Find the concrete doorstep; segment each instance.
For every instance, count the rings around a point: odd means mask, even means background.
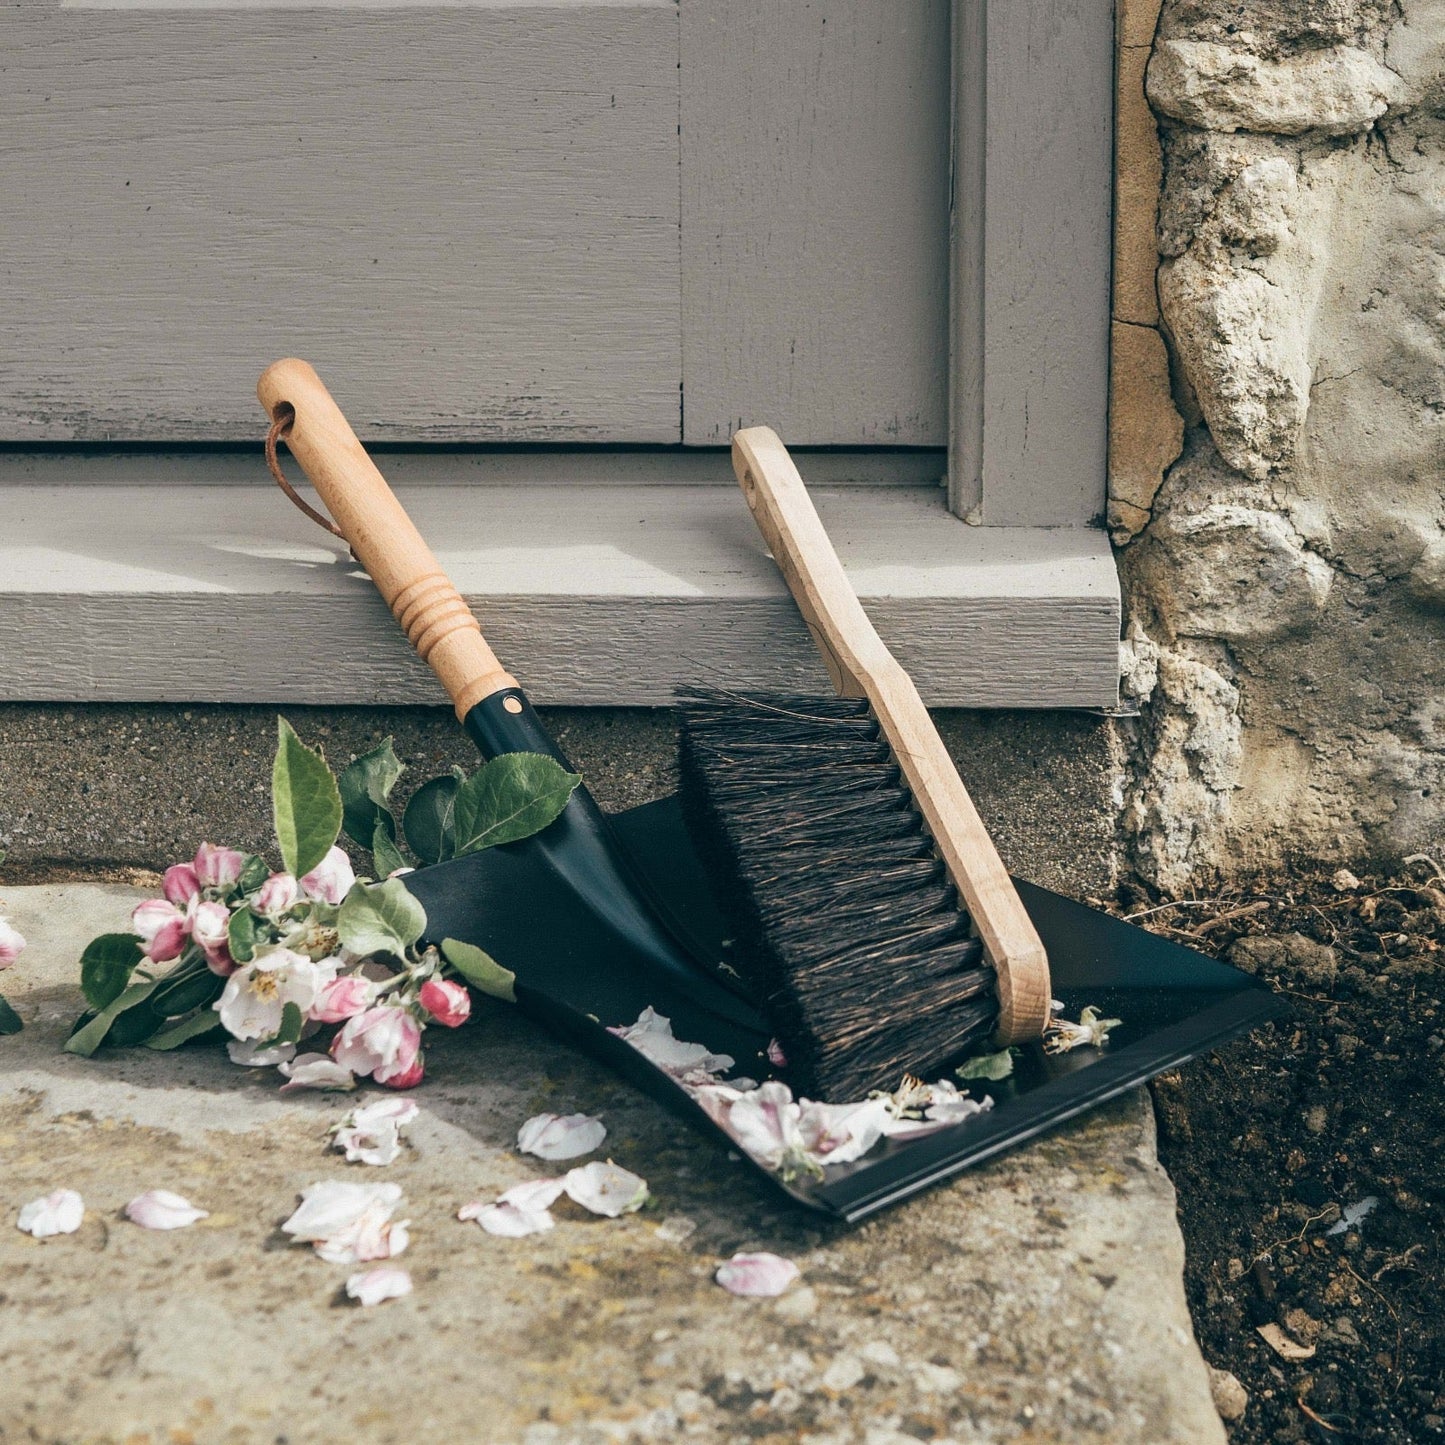
[[[3,890],[4,908],[31,945],[2,983],[27,1028],[0,1041],[0,1359],[0,1441],[259,1445],[440,1440],[524,1445],[683,1440],[887,1444],[923,1441],[1223,1442],[1184,1301],[1173,1188],[1156,1161],[1152,1113],[1142,1092],[856,1229],[824,1227],[767,1193],[738,1163],[596,1066],[498,1004],[455,1033],[429,1032],[428,1074],[402,1156],[384,1169],[349,1163],[327,1148],[326,1131],[363,1095],[278,1094],[276,1071],[235,1068],[214,1038],[173,1053],[106,1051],[88,1062],[59,1051],[80,1003],[76,959],[91,936],[125,927],[137,890],[79,883]],[[454,1218],[459,1205],[556,1169],[515,1152],[517,1126],[540,1110],[600,1114],[610,1131],[602,1153],[648,1179],[655,1201],[641,1213],[608,1221],[561,1204],[554,1231],[522,1239],[498,1239]],[[337,1179],[391,1180],[404,1188],[413,1295],[364,1310],[343,1296],[348,1267],[328,1264],[278,1231],[307,1184]],[[797,1262],[802,1278],[778,1300],[735,1299],[712,1281],[717,1264],[742,1249],[772,1250]],[[87,1208],[79,1233],[37,1241],[13,1227],[21,1205],[60,1186],[80,1191]],[[211,1215],[186,1231],[148,1232],[121,1215],[131,1197],[157,1187],[181,1193]]]

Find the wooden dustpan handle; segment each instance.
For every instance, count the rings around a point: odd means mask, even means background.
[[[292,415],[286,443],[326,505],[339,530],[373,580],[414,647],[441,680],[462,720],[476,703],[498,691],[518,686],[488,645],[473,614],[438,563],[312,367],[302,360],[284,359],[269,366],[258,381],[258,396],[273,422]]]
[[[1051,994],[1048,960],[1042,943],[913,682],[879,638],[856,595],[787,450],[771,428],[754,426],[734,434],[732,452],[734,469],[754,517],[824,657],[841,696],[867,698],[918,805],[929,832],[967,908],[997,974],[1000,1011],[996,1040],[1003,1045],[1039,1038],[1048,1020]]]

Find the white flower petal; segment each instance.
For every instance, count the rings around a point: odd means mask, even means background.
[[[350,1115],[350,1123],[364,1129],[391,1122],[399,1129],[415,1119],[421,1111],[413,1099],[395,1095],[380,1097],[370,1103],[356,1107]]]
[[[529,1119],[518,1129],[517,1146],[520,1151],[550,1161],[560,1161],[579,1157],[592,1152],[601,1146],[608,1132],[600,1119],[579,1113],[563,1116],[544,1112]]]
[[[673,1034],[670,1019],[660,1015],[649,1005],[633,1025],[608,1029],[640,1052],[661,1069],[677,1078],[692,1076],[690,1081],[706,1082],[708,1078],[732,1068],[735,1061],[731,1056],[714,1054],[704,1045],[677,1040]]]
[[[302,1203],[280,1227],[298,1241],[311,1242],[317,1254],[330,1262],[347,1263],[392,1257],[403,1252],[408,1242],[407,1221],[392,1223],[390,1217],[402,1199],[401,1187],[392,1183],[363,1184],[346,1181],[322,1181],[302,1190]]]
[[[186,1227],[210,1216],[209,1212],[195,1207],[183,1197],[167,1190],[150,1190],[131,1200],[124,1209],[126,1217],[143,1228],[154,1230],[171,1230]]]
[[[594,1162],[569,1171],[563,1182],[563,1189],[572,1200],[592,1212],[609,1217],[616,1217],[640,1209],[649,1197],[646,1180],[610,1162]]]
[[[890,1102],[885,1096],[855,1104],[833,1105],[804,1100],[799,1112],[798,1129],[808,1158],[816,1164],[837,1164],[857,1160],[879,1141],[892,1117]]]
[[[279,1070],[289,1081],[279,1089],[284,1094],[306,1089],[348,1091],[356,1088],[356,1079],[352,1072],[325,1054],[309,1053],[297,1057],[292,1061],[280,1063]],[[228,1051],[237,1045],[228,1043]]]
[[[715,1279],[722,1287],[735,1295],[750,1297],[774,1297],[782,1294],[800,1275],[798,1267],[791,1261],[767,1252],[736,1254],[716,1270]]]
[[[344,1152],[348,1162],[359,1162],[374,1166],[385,1166],[394,1162],[400,1152],[400,1137],[398,1127],[393,1123],[386,1123],[367,1129],[338,1125],[333,1132],[332,1147]]]
[[[788,1086],[778,1081],[769,1081],[754,1090],[741,1094],[731,1105],[725,1118],[719,1121],[743,1150],[766,1168],[776,1169],[805,1151],[799,1127],[801,1106],[795,1101]]]
[[[296,1051],[295,1044],[282,1044],[269,1048],[257,1049],[253,1040],[242,1040],[233,1038],[227,1042],[227,1051],[232,1063],[245,1067],[263,1067],[280,1065],[288,1062],[294,1058]],[[279,1030],[280,1022],[279,1017],[275,1028]]]
[[[379,1266],[372,1269],[354,1274],[348,1278],[345,1287],[347,1296],[356,1300],[364,1307],[372,1307],[386,1300],[404,1297],[412,1292],[412,1280],[407,1270],[398,1267],[388,1266]]]
[[[17,1222],[18,1228],[38,1239],[77,1232],[81,1224],[84,1212],[83,1198],[74,1190],[60,1189],[29,1202],[20,1210]]]
[[[526,1210],[506,1202],[478,1205],[475,1213],[467,1213],[467,1218],[474,1218],[481,1228],[490,1234],[503,1237],[521,1237],[551,1230],[556,1224],[548,1209]]]

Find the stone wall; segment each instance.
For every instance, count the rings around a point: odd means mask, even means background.
[[[1299,857],[1351,861],[1428,851],[1445,841],[1445,0],[1167,0],[1121,4],[1118,214],[1110,516],[1128,597],[1124,695],[1138,707],[1124,817],[1137,868],[1166,889]]]

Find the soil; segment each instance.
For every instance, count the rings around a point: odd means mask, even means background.
[[[1187,1253],[1186,1286],[1200,1344],[1210,1365],[1233,1374],[1250,1396],[1242,1417],[1227,1422],[1231,1442],[1445,1441],[1445,1003],[1445,880],[1431,860],[1417,860],[1404,876],[1358,879],[1345,872],[1267,882],[1217,898],[1162,904],[1128,890],[1113,911],[1247,969],[1289,996],[1295,1014],[1155,1082],[1161,1156],[1176,1184]],[[1289,1359],[1260,1335],[1261,1326],[1274,1333]]]

